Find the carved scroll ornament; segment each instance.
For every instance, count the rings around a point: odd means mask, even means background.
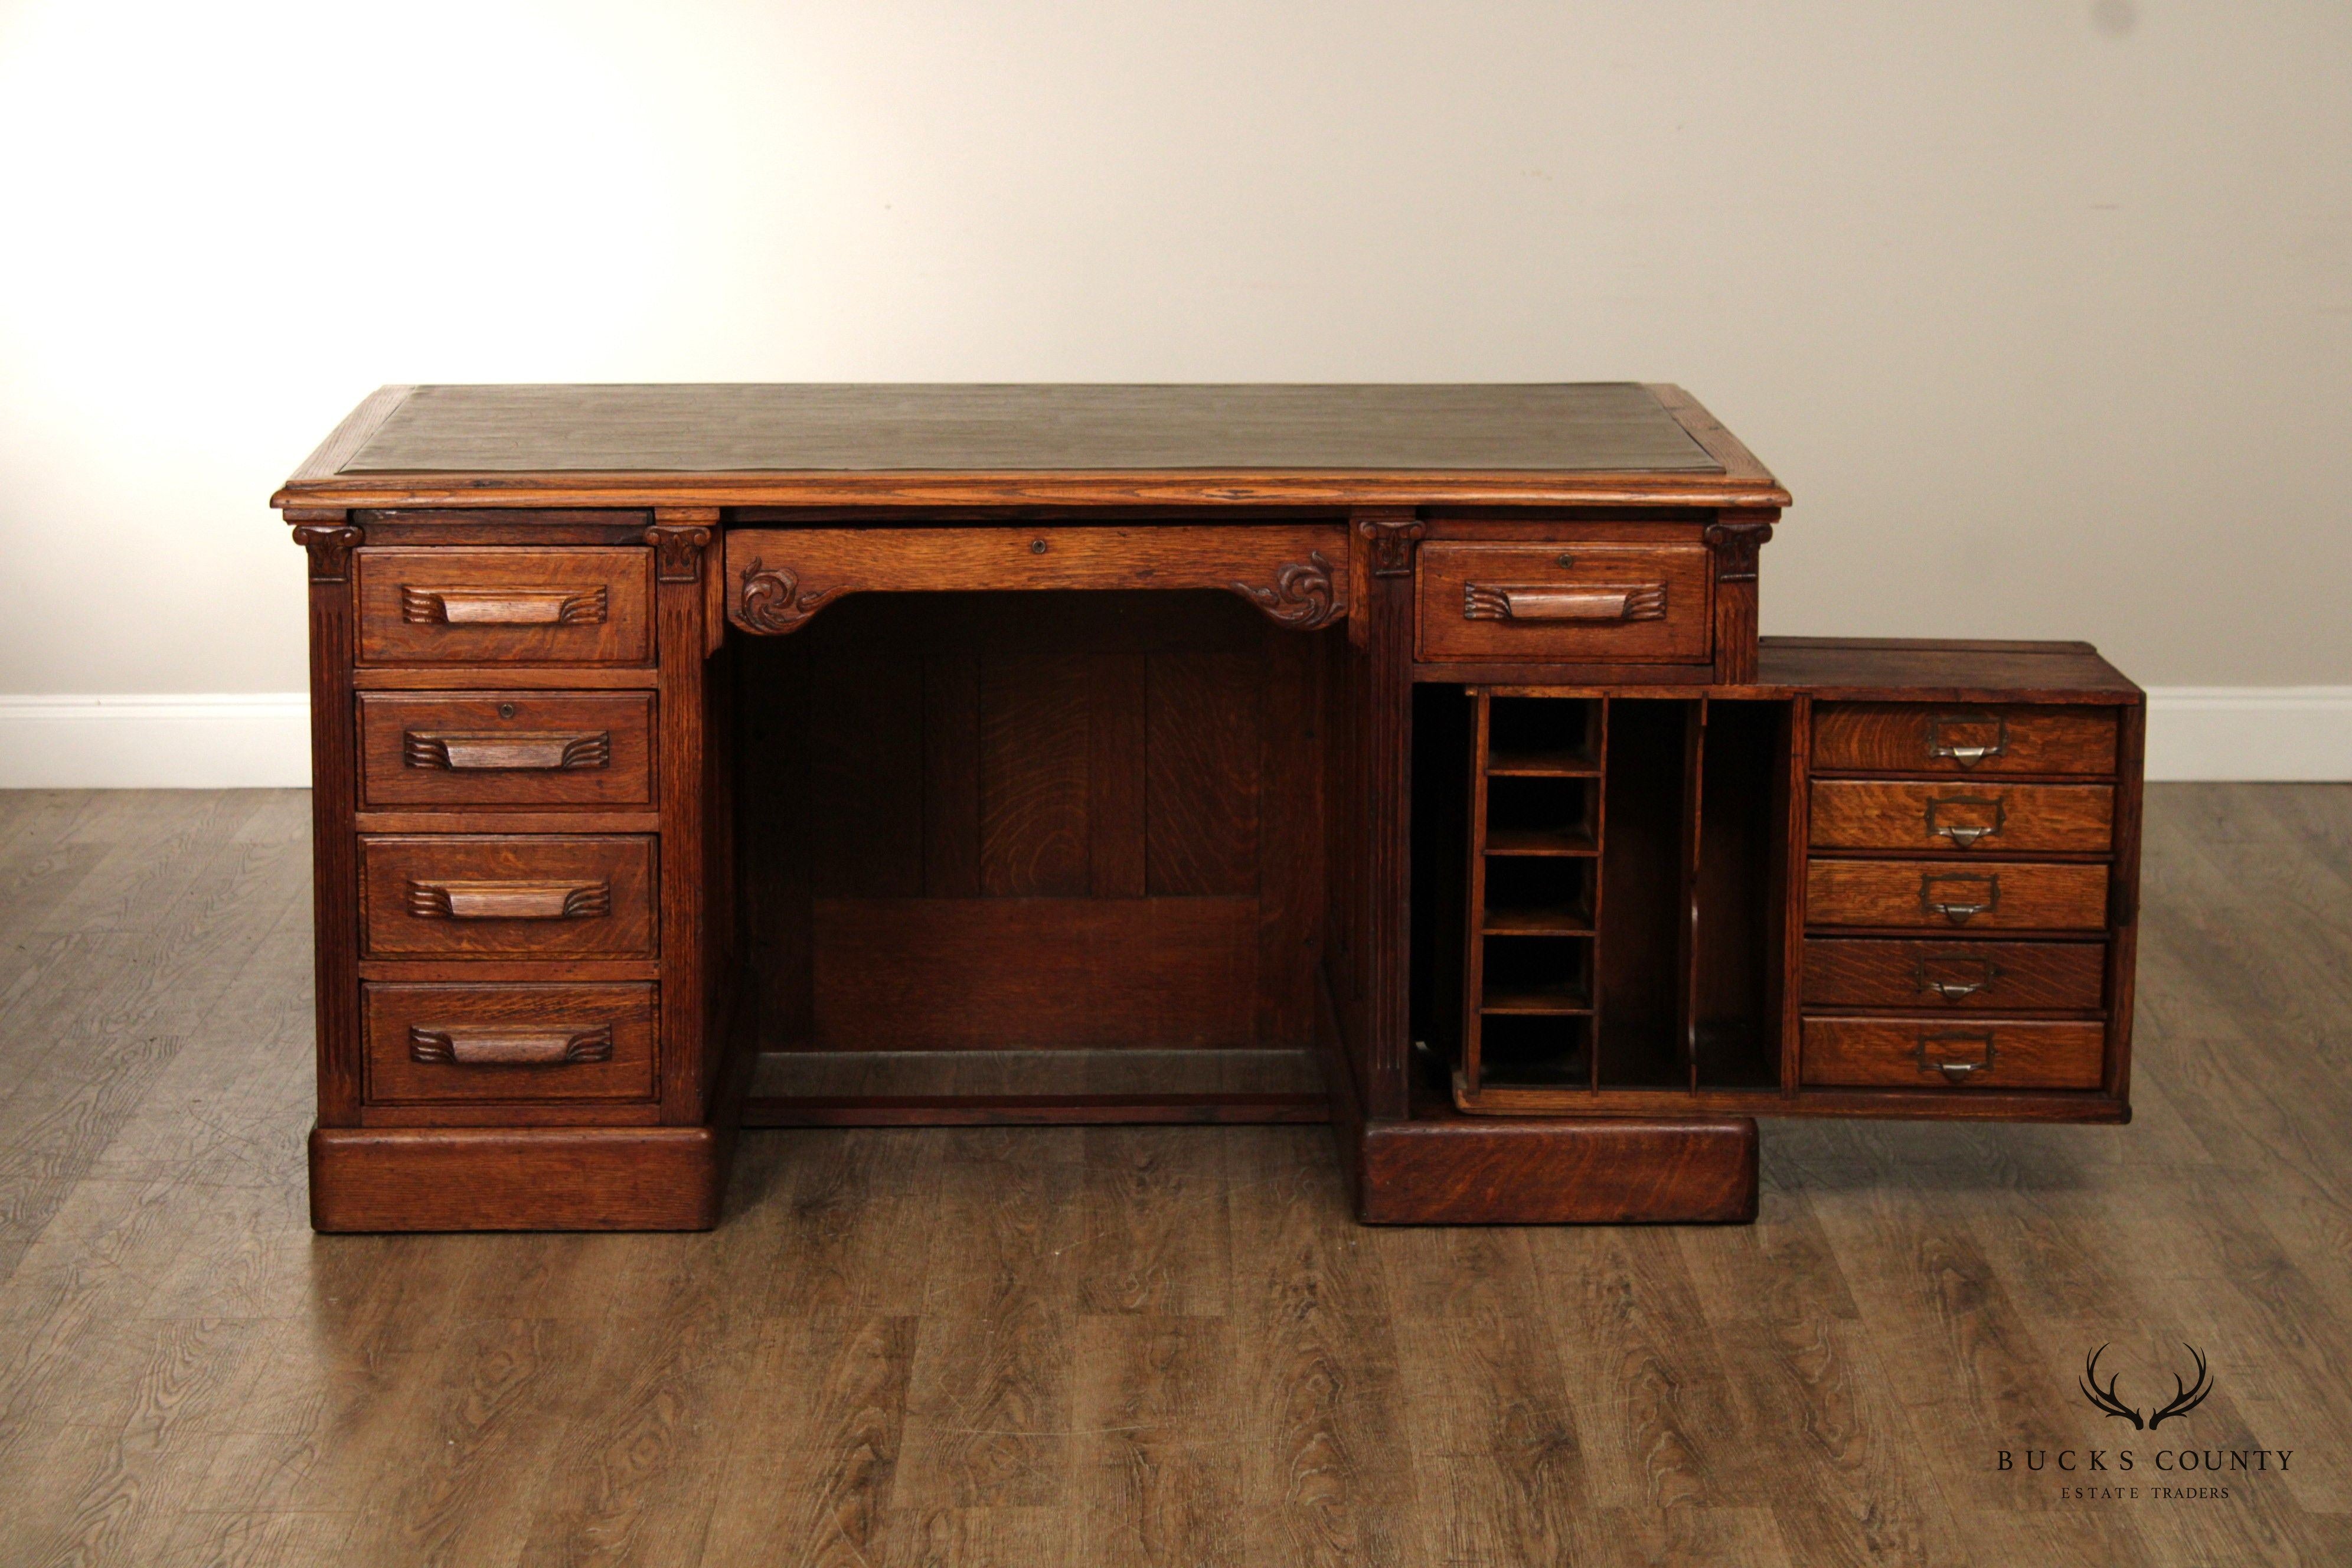
[[[797,575],[786,567],[766,568],[761,561],[754,559],[741,574],[740,608],[742,624],[755,631],[774,634],[790,633],[797,628],[836,593],[831,588],[801,591]]]
[[[1255,586],[1237,580],[1231,584],[1234,591],[1249,599],[1276,622],[1296,629],[1309,630],[1324,626],[1346,613],[1346,606],[1333,581],[1331,563],[1320,551],[1309,551],[1308,561],[1282,566],[1272,587]]]

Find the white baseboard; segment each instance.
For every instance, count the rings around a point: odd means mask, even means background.
[[[2318,687],[2179,687],[2149,689],[2146,773],[2152,781],[2352,782],[2352,686]]]
[[[0,696],[0,788],[171,788],[307,787],[310,782],[308,695],[296,693]]]
[[[0,788],[306,787],[310,782],[308,705],[302,693],[129,696],[0,696]],[[2150,689],[2147,776],[2155,781],[2352,781],[2352,686],[2287,688],[2156,688]]]

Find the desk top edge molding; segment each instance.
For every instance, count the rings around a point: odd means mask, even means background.
[[[577,435],[518,421],[498,462],[467,463],[459,456],[395,471],[354,464],[416,395],[443,389],[388,385],[365,399],[271,499],[279,509],[559,506],[975,506],[1246,508],[1263,506],[1636,506],[1778,510],[1790,495],[1738,440],[1681,388],[1660,383],[1451,387],[1391,384],[1331,387],[1047,387],[1083,411],[1095,395],[1177,394],[1196,416],[1213,418],[1215,397],[1263,392],[1385,400],[1381,418],[1412,418],[1412,402],[1469,395],[1535,405],[1567,391],[1640,397],[1617,424],[1639,426],[1627,440],[1586,448],[1604,458],[1633,449],[1681,455],[1652,465],[1545,466],[1536,461],[1452,463],[1265,463],[1244,460],[1212,430],[1181,453],[1157,449],[1158,463],[1005,462],[1001,432],[971,437],[997,461],[949,467],[895,464],[887,452],[867,453],[856,467],[730,467],[697,458],[674,466],[604,466],[579,460]],[[1380,431],[1340,427],[1350,411],[1307,409],[1305,424],[1276,438],[1300,453],[1339,451],[1360,458]],[[880,405],[908,393],[991,394],[1022,389],[876,385],[804,389]],[[796,387],[751,384],[740,387],[667,386],[641,390],[673,400],[700,394],[793,393]],[[1562,432],[1531,421],[1525,448],[1557,451]],[[1056,437],[1066,449],[1095,440],[1115,454],[1126,437],[1116,431]],[[446,388],[560,395],[566,388]],[[633,394],[637,388],[584,388],[580,395]],[[936,453],[945,437],[934,432],[916,442]],[[430,431],[409,441],[411,457],[430,445]],[[676,444],[676,435],[659,431],[635,439]]]

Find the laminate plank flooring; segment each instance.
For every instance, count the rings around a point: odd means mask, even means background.
[[[0,1563],[10,1564],[2210,1564],[2352,1562],[2352,786],[2194,786],[2150,790],[2134,1125],[2126,1129],[1771,1121],[1760,1220],[1748,1228],[1368,1230],[1351,1225],[1320,1128],[820,1131],[747,1136],[724,1228],[709,1236],[313,1237],[305,1226],[302,1150],[310,1091],[306,797],[297,793],[0,794]],[[2208,1354],[2215,1392],[2193,1414],[2149,1433],[2099,1415],[2076,1390],[2090,1349],[2143,1407],[2162,1393],[2179,1342]],[[2267,1452],[2262,1472],[2157,1472],[2156,1451]],[[2028,1455],[2104,1453],[2101,1474],[2030,1468]],[[2063,1487],[2121,1482],[2138,1498],[2077,1497]]]

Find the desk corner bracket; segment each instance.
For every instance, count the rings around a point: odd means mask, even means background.
[[[816,611],[838,595],[836,587],[803,589],[798,575],[784,565],[771,567],[756,558],[743,567],[730,617],[747,631],[766,635],[782,635],[797,631]]]
[[[1278,568],[1272,586],[1258,585],[1236,579],[1229,586],[1257,606],[1269,619],[1295,630],[1318,630],[1349,613],[1343,579],[1335,577],[1331,561],[1319,550],[1310,550],[1306,562],[1292,562]]]

